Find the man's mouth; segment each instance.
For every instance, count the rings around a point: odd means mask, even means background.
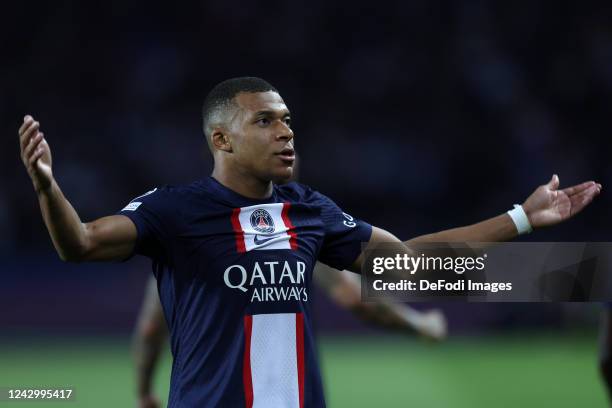
[[[295,153],[294,149],[290,148],[286,148],[276,154],[280,159],[286,162],[291,162],[291,163],[295,161]]]

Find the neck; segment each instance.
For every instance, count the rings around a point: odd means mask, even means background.
[[[219,183],[233,191],[245,197],[256,199],[264,199],[268,198],[272,195],[273,187],[272,181],[265,181],[257,178],[245,171],[242,171],[235,166],[230,167],[228,166],[221,166],[215,165],[212,175]]]

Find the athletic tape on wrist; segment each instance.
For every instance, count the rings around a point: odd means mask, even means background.
[[[519,235],[530,233],[532,231],[532,227],[526,214],[522,206],[517,204],[515,204],[513,209],[507,212],[512,219],[517,229]]]

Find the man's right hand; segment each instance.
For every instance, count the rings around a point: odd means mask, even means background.
[[[40,130],[40,124],[29,115],[25,115],[23,123],[19,130],[21,157],[36,190],[43,218],[61,260],[77,262],[95,260],[123,260],[132,254],[137,238],[137,232],[135,224],[127,217],[123,215],[115,215],[104,217],[88,223],[82,223],[79,216],[63,194],[53,177],[51,153],[49,146]]]
[[[36,193],[49,188],[53,182],[52,167],[52,161],[50,148],[41,131],[40,133],[40,124],[31,115],[26,115],[22,124],[18,132],[20,144],[21,158],[33,183]]]
[[[448,325],[447,320],[442,311],[436,309],[423,312],[418,317],[413,323],[414,327],[417,332],[428,340],[439,341],[445,340],[448,335]]]

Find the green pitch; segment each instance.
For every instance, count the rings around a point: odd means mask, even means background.
[[[373,408],[394,407],[556,407],[606,407],[606,398],[597,374],[595,332],[588,336],[537,336],[525,334],[508,337],[476,337],[452,339],[445,344],[433,345],[404,337],[334,338],[321,340],[321,357],[329,407]],[[128,339],[82,339],[76,340],[45,339],[5,342],[0,347],[0,387],[34,387],[39,386],[74,387],[76,402],[0,402],[1,407],[135,407],[134,385]],[[166,401],[168,385],[169,358],[165,358],[156,381],[159,396]]]

